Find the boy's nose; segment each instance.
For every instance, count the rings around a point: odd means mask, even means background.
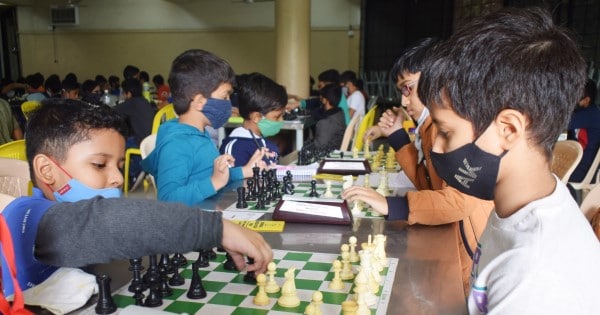
[[[110,177],[109,179],[109,183],[110,187],[122,187],[124,181],[122,173],[119,170],[115,170],[117,171],[112,172]]]
[[[403,95],[401,97],[401,105],[406,108],[410,102],[408,97],[407,97]]]

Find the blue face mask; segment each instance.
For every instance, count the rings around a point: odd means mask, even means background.
[[[207,118],[214,129],[217,129],[223,126],[227,121],[231,115],[232,105],[230,100],[225,100],[210,98],[208,98],[206,103],[201,111]]]
[[[111,188],[97,189],[87,186],[76,179],[72,178],[63,187],[53,193],[53,194],[57,202],[74,202],[82,200],[90,199],[96,196],[100,196],[106,198],[117,198],[121,197],[121,190],[118,188]]]
[[[73,177],[60,166],[56,163],[53,163],[71,178],[65,185],[53,193],[54,197],[57,202],[74,202],[82,200],[90,199],[94,197],[99,196],[106,198],[117,198],[121,197],[121,190],[118,188],[111,188],[97,189],[89,187]]]

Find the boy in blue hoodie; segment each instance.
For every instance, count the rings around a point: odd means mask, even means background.
[[[264,168],[265,164],[262,160],[265,150],[256,150],[246,165],[242,167],[233,167],[235,161],[234,157],[228,154],[220,155],[205,127],[210,126],[217,130],[226,123],[231,114],[231,103],[230,98],[235,80],[234,71],[226,61],[207,51],[197,49],[184,52],[173,61],[169,79],[174,108],[179,117],[161,125],[158,131],[155,149],[142,163],[143,170],[154,176],[157,184],[158,200],[183,202],[188,205],[195,205],[212,196],[229,182],[252,176],[252,167],[257,166]]]

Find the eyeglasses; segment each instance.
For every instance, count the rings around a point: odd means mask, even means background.
[[[405,97],[406,97],[410,96],[413,90],[413,88],[412,88],[418,81],[416,80],[414,81],[412,81],[405,84],[400,88],[400,93]]]

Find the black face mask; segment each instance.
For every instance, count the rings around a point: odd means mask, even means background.
[[[507,151],[498,156],[489,153],[482,150],[474,144],[476,140],[448,153],[438,153],[431,151],[431,160],[434,167],[440,177],[450,186],[466,194],[485,200],[493,200],[494,196],[494,190],[498,174],[500,161]]]

